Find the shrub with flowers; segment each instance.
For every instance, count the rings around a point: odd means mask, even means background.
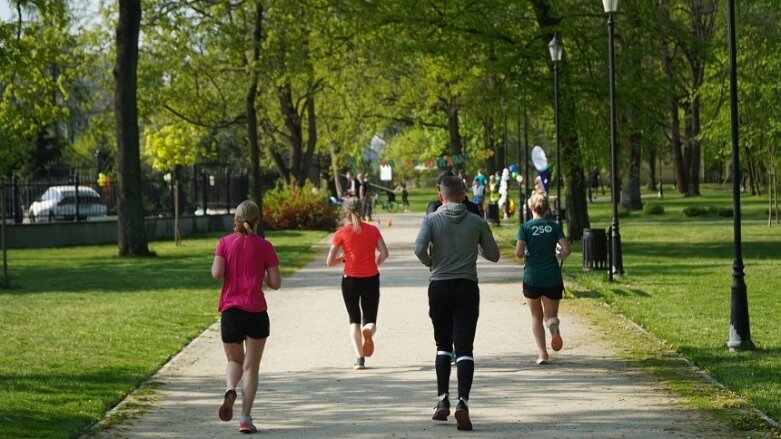
[[[308,180],[301,188],[295,182],[289,183],[278,183],[276,188],[264,194],[263,203],[263,214],[264,228],[268,230],[326,230],[331,231],[337,228],[340,218],[340,208],[328,203],[328,196],[326,191],[320,191]]]

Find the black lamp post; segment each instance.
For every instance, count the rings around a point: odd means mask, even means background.
[[[614,35],[613,16],[616,11],[618,0],[602,0],[604,10],[608,15],[607,21],[609,46],[608,50],[609,60],[610,129],[611,176],[612,217],[611,226],[611,266],[609,272],[609,280],[612,281],[614,274],[623,274],[623,267],[618,215],[618,189],[617,166],[616,135],[615,99],[614,50]]]
[[[740,199],[740,181],[738,116],[736,48],[735,35],[734,0],[728,0],[728,38],[729,60],[730,102],[732,153],[733,224],[734,236],[733,244],[734,254],[731,293],[731,308],[729,338],[727,345],[731,352],[743,349],[750,349],[754,347],[750,333],[749,317],[747,297],[747,289],[744,279],[744,266],[742,256]]]
[[[549,43],[548,46],[553,64],[554,92],[554,112],[556,135],[556,169],[557,191],[557,200],[556,219],[560,227],[562,223],[560,211],[562,203],[561,196],[561,185],[562,177],[560,167],[560,131],[559,108],[559,95],[558,72],[558,65],[561,60],[563,49],[561,41],[556,34]]]

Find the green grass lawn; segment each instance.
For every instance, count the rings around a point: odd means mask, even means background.
[[[0,414],[0,438],[64,438],[75,437],[157,370],[190,341],[218,319],[217,305],[220,283],[211,279],[210,266],[218,235],[185,238],[183,247],[176,247],[170,242],[149,243],[158,256],[150,258],[117,258],[115,245],[8,251],[11,289],[0,290]],[[325,236],[325,232],[269,232],[268,236],[280,256],[282,275],[287,275],[309,261],[315,254],[310,245]]]
[[[574,243],[572,256],[564,264],[565,275],[570,279],[568,300],[562,305],[565,313],[567,309],[585,310],[606,328],[616,329],[610,317],[598,311],[605,303],[611,315],[620,314],[635,322],[665,344],[666,348],[660,350],[646,344],[653,352],[638,350],[635,336],[625,339],[626,355],[644,364],[648,369],[673,382],[673,387],[693,397],[695,405],[714,410],[735,405],[735,398],[726,397],[714,387],[704,393],[694,385],[680,380],[680,371],[671,371],[668,366],[661,367],[665,349],[673,349],[707,372],[733,392],[776,420],[781,420],[781,334],[776,319],[781,312],[778,290],[781,284],[781,225],[767,226],[767,198],[743,195],[741,203],[743,216],[742,238],[752,337],[758,349],[731,354],[725,345],[729,337],[733,250],[732,218],[689,218],[682,214],[683,208],[690,205],[731,207],[731,191],[725,186],[706,186],[703,197],[689,199],[669,192],[663,199],[648,198],[643,201],[663,204],[666,214],[659,216],[634,212],[620,220],[625,275],[610,283],[605,272],[582,272],[582,243]],[[592,227],[607,228],[611,215],[610,203],[589,204]],[[496,233],[509,243],[514,243],[517,220],[507,227],[495,228]],[[757,424],[744,417],[734,421],[749,429]],[[623,337],[620,328],[614,338],[620,342]]]

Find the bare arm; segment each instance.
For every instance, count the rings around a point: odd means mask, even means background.
[[[560,254],[559,255],[559,259],[563,261],[563,260],[571,254],[571,249],[569,243],[566,239],[567,238],[561,238],[558,242],[561,248]]]
[[[332,267],[336,266],[341,263],[344,257],[341,253],[341,247],[332,245],[329,250],[326,261],[327,266]]]
[[[281,285],[281,277],[278,265],[273,267],[268,267],[266,270],[265,282],[268,287],[275,290],[279,289]]]
[[[518,240],[520,241],[517,241],[515,254],[519,259],[523,260],[525,257],[525,252],[526,242],[522,240]]]
[[[379,252],[376,257],[375,261],[377,266],[381,265],[384,261],[388,258],[389,254],[387,247],[383,239],[381,237],[376,244],[376,248]]]
[[[224,257],[220,256],[215,256],[213,260],[212,268],[211,269],[211,273],[214,279],[219,280],[224,279],[225,271],[225,261]]]

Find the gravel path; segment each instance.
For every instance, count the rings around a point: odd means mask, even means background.
[[[515,261],[502,259],[497,265],[481,260],[478,266],[481,294],[481,313],[475,344],[476,367],[470,410],[475,432],[457,432],[454,420],[439,423],[430,419],[436,400],[433,331],[427,313],[427,271],[412,254],[412,245],[421,219],[419,214],[394,214],[388,227],[388,215],[376,215],[392,256],[381,268],[381,296],[375,354],[367,360],[367,370],[353,371],[354,356],[347,336],[347,318],[340,292],[340,270],[325,267],[323,255],[291,277],[284,279],[281,290],[268,292],[271,329],[260,371],[260,384],[253,415],[261,436],[279,438],[440,438],[471,436],[482,438],[660,438],[735,437],[735,432],[699,411],[683,406],[678,398],[659,389],[659,385],[628,364],[615,358],[614,352],[588,324],[577,319],[569,308],[573,302],[563,301],[561,311],[564,350],[552,354],[552,363],[543,367],[533,364],[536,353],[531,333],[529,316],[520,292],[520,268]],[[130,402],[144,399],[143,393],[130,397],[114,411],[126,416],[86,435],[101,438],[213,438],[239,435],[237,417],[227,424],[216,417],[224,386],[225,361],[219,336],[219,324],[215,324],[190,344],[150,381],[157,387],[146,410],[134,414]],[[456,389],[454,368],[450,389]],[[319,244],[325,252],[327,239]]]

